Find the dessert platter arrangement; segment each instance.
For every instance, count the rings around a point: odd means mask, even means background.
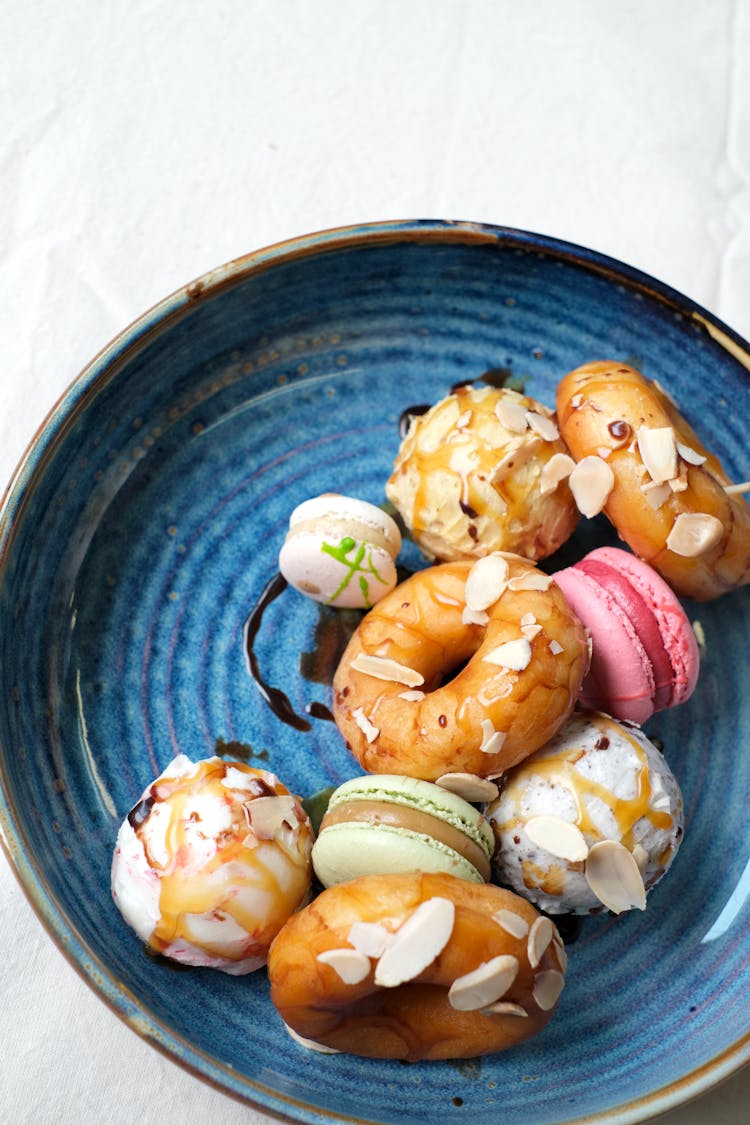
[[[329,704],[318,712],[350,756],[350,778],[317,794],[292,792],[279,761],[272,770],[224,753],[194,761],[180,753],[134,801],[117,837],[110,875],[113,900],[139,942],[166,964],[238,976],[267,973],[272,1011],[301,1051],[398,1060],[468,1060],[513,1049],[565,1015],[565,977],[576,961],[575,934],[591,915],[612,918],[648,909],[651,889],[668,876],[689,826],[669,750],[646,733],[653,714],[687,703],[699,682],[700,638],[682,603],[727,598],[750,581],[750,513],[743,483],[734,484],[662,386],[625,363],[595,359],[560,379],[554,410],[513,387],[467,380],[434,402],[404,407],[401,442],[379,505],[354,494],[341,474],[339,489],[310,497],[290,511],[277,566],[245,630],[248,659],[264,704],[293,719],[287,683],[273,683],[258,662],[254,645],[266,627],[262,611],[281,594],[290,618],[311,598],[341,620]],[[595,548],[550,573],[541,565],[568,543],[579,524],[605,513],[622,544]]]

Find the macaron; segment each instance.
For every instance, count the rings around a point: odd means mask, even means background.
[[[446,873],[475,882],[489,882],[494,839],[492,829],[480,811],[456,794],[434,783],[401,775],[375,775],[352,778],[333,792],[313,849],[313,866],[318,879],[326,887],[364,875],[415,872]]]
[[[336,607],[368,609],[393,589],[397,581],[395,561],[401,546],[401,534],[395,521],[379,507],[366,501],[333,493],[326,493],[303,502],[291,512],[287,534],[279,556],[279,570],[292,587],[316,601]]]
[[[655,712],[685,702],[695,689],[699,670],[699,653],[694,631],[680,602],[670,586],[647,564],[622,549],[605,547],[592,551],[576,564],[555,574],[554,578],[575,614],[579,617],[590,634],[592,649],[590,668],[582,686],[579,700],[584,707],[605,712],[616,718],[642,724]]]

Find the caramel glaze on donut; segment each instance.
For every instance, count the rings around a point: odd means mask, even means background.
[[[588,647],[584,629],[553,582],[529,561],[506,554],[510,583],[486,610],[487,624],[465,624],[466,581],[476,562],[456,561],[418,571],[378,603],[363,620],[350,641],[334,676],[334,717],[352,753],[368,772],[403,774],[434,781],[448,772],[466,772],[494,778],[539,748],[554,735],[571,712],[588,665]],[[487,660],[501,645],[525,637],[529,638],[530,659],[525,669],[514,671]],[[363,654],[388,659],[412,673],[411,683],[381,678],[356,668]],[[531,583],[546,589],[512,588]]]
[[[591,362],[569,373],[560,383],[557,392],[557,411],[561,434],[576,461],[588,456],[603,456],[616,479],[603,510],[631,550],[655,568],[680,596],[701,600],[712,599],[750,581],[750,508],[743,496],[724,491],[731,483],[719,460],[709,452],[660,386],[631,367],[611,361]],[[706,459],[696,466],[678,457],[678,473],[664,500],[655,506],[653,487],[638,447],[637,434],[640,427],[673,428],[676,440]],[[667,540],[680,514],[702,514],[719,521],[724,530],[717,542],[694,556],[684,556],[667,547]]]
[[[371,1057],[413,1060],[475,1057],[512,1047],[538,1032],[552,1016],[563,984],[566,957],[558,931],[530,903],[509,891],[487,884],[477,884],[449,875],[415,873],[402,875],[366,876],[329,888],[288,921],[273,943],[268,964],[272,1000],[285,1024],[305,1040],[347,1053]],[[420,906],[433,898],[449,899],[455,910],[452,929],[443,948],[416,976],[391,988],[375,984],[378,956],[364,962],[364,975],[355,983],[346,983],[333,965],[318,958],[343,949],[356,958],[352,925],[369,922],[393,935]],[[449,989],[459,979],[498,957],[511,969],[496,1001],[477,998],[473,1010],[458,1010],[449,998]]]

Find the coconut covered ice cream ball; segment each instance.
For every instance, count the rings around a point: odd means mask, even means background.
[[[599,712],[576,712],[551,741],[504,776],[500,795],[486,810],[496,836],[495,868],[498,879],[548,913],[595,913],[605,908],[616,914],[635,908],[645,909],[647,893],[669,869],[683,836],[683,805],[679,785],[661,753],[636,725],[619,722]]]
[[[570,536],[580,516],[566,479],[573,466],[551,411],[530,397],[505,388],[461,386],[422,415],[412,418],[385,491],[426,556],[442,561],[478,558],[495,551],[513,552],[535,561],[550,555]]]
[[[289,916],[307,899],[311,881],[312,828],[300,801],[270,772],[215,757],[195,763],[180,754],[147,789],[120,827],[112,864],[111,885],[113,898],[125,920],[153,951],[186,965],[215,968],[235,976],[248,973],[265,965],[270,944]]]

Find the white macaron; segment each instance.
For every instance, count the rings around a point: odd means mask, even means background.
[[[401,534],[395,521],[378,507],[368,502],[334,493],[325,493],[300,504],[291,514],[288,533],[279,555],[279,570],[291,586],[316,601],[341,608],[369,608],[393,589],[397,581],[395,560],[401,546]]]

